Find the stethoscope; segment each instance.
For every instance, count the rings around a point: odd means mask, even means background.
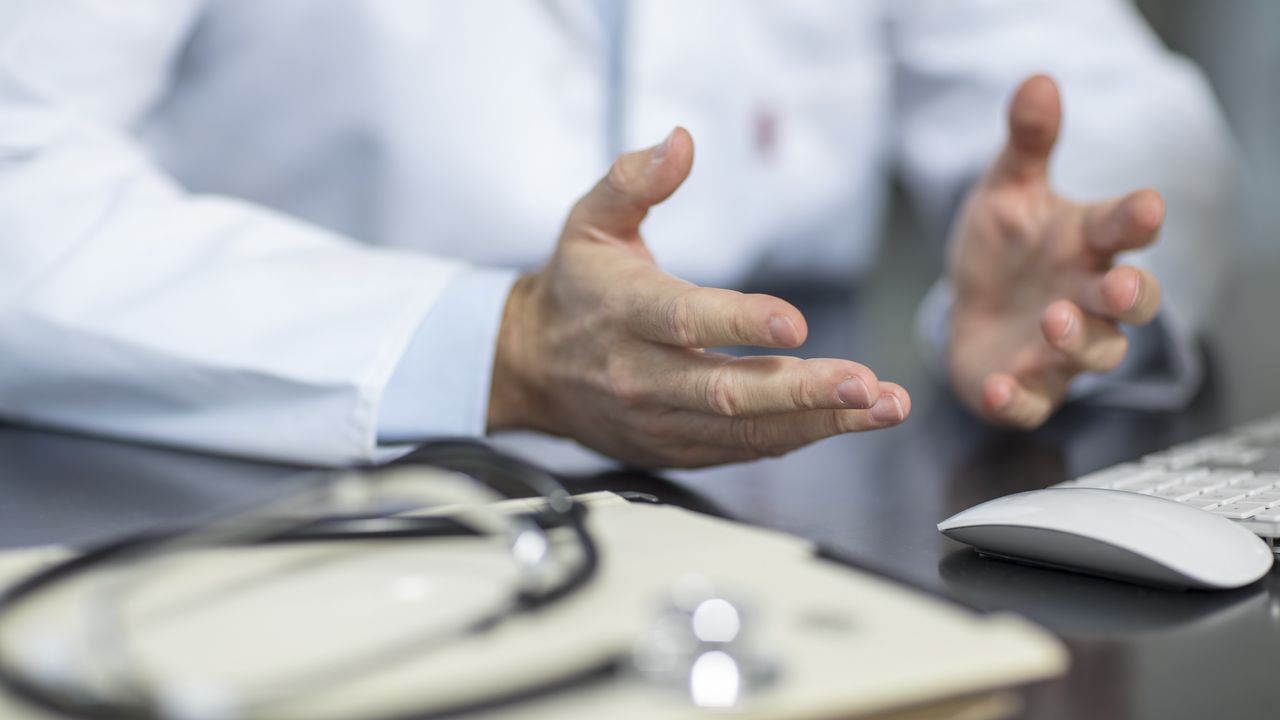
[[[600,553],[587,525],[588,507],[576,501],[556,478],[534,465],[465,440],[428,444],[413,455],[414,467],[433,468],[475,481],[492,491],[492,498],[536,498],[535,509],[510,514],[512,522],[499,529],[461,511],[430,515],[406,515],[400,510],[258,519],[245,528],[224,520],[201,526],[146,532],[99,545],[28,576],[0,592],[0,633],[21,607],[75,580],[167,553],[173,550],[296,545],[308,543],[369,543],[485,536],[506,530],[508,547],[522,578],[505,602],[464,622],[441,644],[413,643],[400,650],[429,652],[448,642],[476,638],[515,619],[545,610],[584,590],[597,576]],[[360,720],[426,720],[492,711],[594,683],[614,681],[629,671],[641,673],[643,681],[689,690],[685,663],[657,672],[643,668],[644,641],[629,649],[577,662],[571,669],[529,685],[500,689],[487,688],[483,696],[391,714],[359,714]],[[0,644],[0,688],[31,707],[67,717],[91,720],[180,720],[194,716],[174,712],[145,687],[131,687],[127,696],[103,697],[50,680],[34,670],[30,656],[20,663]],[[708,653],[732,658],[742,671],[743,691],[766,689],[777,678],[777,658],[755,656],[732,638],[699,638],[696,631],[696,608],[678,603],[665,607],[654,626],[668,633],[652,646],[664,652],[674,645],[685,649],[681,663]],[[404,656],[380,654],[345,665],[335,680],[376,672]],[[574,548],[558,573],[545,573],[549,533],[558,533],[563,546]],[[848,557],[819,547],[816,557],[851,568],[885,574]],[[697,600],[737,615],[736,601],[711,588]],[[272,713],[252,704],[246,713],[226,717],[245,718],[273,717]],[[360,487],[336,483],[324,491],[360,492]],[[398,470],[395,465],[363,476],[372,479]]]
[[[586,525],[587,508],[575,500],[553,476],[533,465],[468,441],[433,442],[414,454],[413,461],[473,478],[505,498],[534,496],[540,499],[539,510],[513,515],[514,537],[508,538],[524,577],[508,601],[491,611],[480,613],[453,632],[451,639],[474,637],[519,616],[537,612],[580,591],[596,576],[599,560],[597,547]],[[484,535],[487,531],[474,520],[455,514],[423,516],[361,513],[357,515],[275,519],[264,529],[260,523],[250,523],[253,533],[240,525],[210,533],[207,527],[146,532],[103,544],[32,574],[0,593],[0,626],[20,607],[70,580],[111,567],[187,548],[240,547],[327,542],[358,542],[432,539]],[[44,681],[0,651],[0,684],[10,695],[34,707],[65,716],[95,720],[173,720],[176,716],[160,704],[155,693],[137,687],[125,697],[109,698],[64,688],[58,684]],[[539,685],[388,717],[393,720],[451,717],[481,710],[490,710],[613,675],[624,659],[616,656],[551,679]],[[573,562],[556,577],[542,571],[548,544],[545,534],[554,529],[568,534],[577,548]],[[353,674],[377,671],[376,663],[372,666],[346,666],[343,672]],[[265,716],[254,709],[248,717]]]

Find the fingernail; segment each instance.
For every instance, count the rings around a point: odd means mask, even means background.
[[[776,345],[787,347],[795,346],[799,341],[799,334],[795,326],[790,319],[784,316],[775,315],[770,318],[768,325],[770,334],[773,341]]]
[[[1065,341],[1073,337],[1077,328],[1077,323],[1075,313],[1068,313],[1067,320],[1063,330],[1060,335],[1060,339]]]
[[[1002,410],[1009,405],[1012,400],[1013,395],[1011,389],[1004,385],[1001,385],[995,389],[992,405],[992,409],[997,411]]]
[[[904,416],[902,405],[896,396],[891,393],[885,393],[881,397],[871,409],[870,412],[872,418],[879,423],[891,424],[901,422]]]
[[[1133,310],[1138,305],[1141,294],[1141,281],[1139,280],[1134,282],[1134,289],[1131,301],[1130,301],[1126,310]]]
[[[675,131],[674,128],[662,142],[654,146],[651,150],[651,162],[654,164],[660,164],[665,158],[669,151]]]
[[[860,378],[852,377],[844,380],[837,386],[836,391],[839,401],[845,405],[857,408],[866,408],[871,405],[871,395],[865,383]]]

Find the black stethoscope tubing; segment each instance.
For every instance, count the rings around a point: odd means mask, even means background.
[[[482,632],[515,614],[539,610],[581,589],[596,575],[599,559],[598,549],[585,525],[586,507],[572,502],[560,483],[541,469],[470,442],[443,442],[426,446],[413,457],[419,462],[464,473],[480,479],[509,497],[518,497],[521,490],[531,489],[548,499],[549,507],[531,517],[541,528],[567,527],[576,535],[583,554],[581,564],[555,587],[540,593],[521,592],[512,611],[480,618],[469,626],[466,632]],[[478,534],[466,525],[446,516],[396,516],[388,517],[322,517],[241,545],[246,546],[322,542],[346,542],[455,537]],[[92,547],[83,553],[43,569],[0,591],[0,621],[22,602],[78,574],[134,554],[144,554],[197,529],[181,528],[140,533]],[[0,685],[12,696],[42,710],[85,720],[162,720],[153,707],[94,703],[54,692],[31,681],[0,652]],[[386,716],[382,720],[431,720],[494,709],[612,676],[621,665],[621,657],[611,657],[541,684],[490,697],[402,715]],[[555,505],[568,503],[558,512]]]

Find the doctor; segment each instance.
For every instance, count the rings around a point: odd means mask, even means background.
[[[911,412],[908,392],[850,359],[725,358],[699,348],[739,344],[796,348],[806,337],[804,317],[782,299],[724,291],[749,275],[847,283],[869,273],[889,177],[899,173],[927,220],[949,230],[948,273],[922,306],[922,325],[962,400],[991,422],[1034,428],[1070,395],[1141,406],[1178,406],[1199,383],[1193,336],[1211,315],[1229,255],[1233,158],[1225,127],[1200,73],[1167,52],[1122,1],[949,0],[881,3],[636,0],[493,0],[486,2],[250,0],[12,0],[0,7],[0,417],[109,435],[290,461],[346,463],[372,460],[414,441],[524,427],[566,436],[623,461],[650,466],[695,466],[777,454],[833,434],[894,426]],[[1166,355],[1174,376],[1156,381],[1123,366],[1132,346]]]

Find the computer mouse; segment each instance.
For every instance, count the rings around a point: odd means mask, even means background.
[[[1052,488],[1019,493],[990,500],[954,515],[938,525],[940,533],[973,546],[981,553],[1006,559],[1150,585],[1178,588],[1227,589],[1244,586],[1261,578],[1273,566],[1273,552],[1262,539],[1228,519],[1170,500],[1119,490],[1083,488]]]

